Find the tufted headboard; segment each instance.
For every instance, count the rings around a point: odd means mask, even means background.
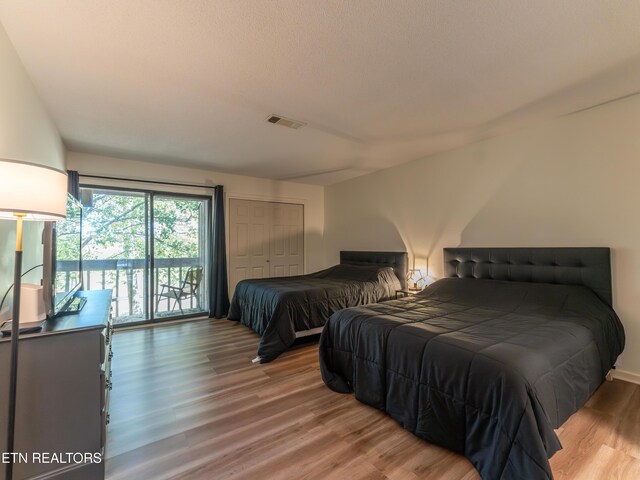
[[[375,265],[392,267],[401,284],[402,288],[406,288],[406,278],[408,271],[408,256],[407,252],[385,252],[363,251],[340,251],[340,264],[365,265]]]
[[[586,248],[576,247],[567,248],[444,248],[444,277],[456,277],[573,285],[582,285],[592,289],[607,305],[612,306],[612,293],[610,255],[610,249],[601,247]]]

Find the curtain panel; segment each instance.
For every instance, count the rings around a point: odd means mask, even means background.
[[[210,285],[210,305],[209,318],[221,318],[227,315],[230,306],[228,293],[227,262],[225,231],[225,222],[224,191],[223,186],[216,186],[214,191],[213,202],[213,227],[211,247],[211,257],[212,261]]]

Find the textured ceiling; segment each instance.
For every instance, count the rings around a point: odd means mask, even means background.
[[[327,184],[459,146],[527,124],[592,106],[640,90],[640,1],[565,0],[442,1],[192,0],[188,1],[130,0],[0,0],[0,19],[70,149],[160,162],[203,167],[246,175]],[[271,112],[307,122],[307,126],[296,131],[264,122]]]

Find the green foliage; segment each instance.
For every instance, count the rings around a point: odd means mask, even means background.
[[[115,194],[104,190],[94,190],[91,205],[84,207],[83,238],[83,258],[88,259],[145,259],[145,239],[148,226],[146,220],[150,215],[145,212],[145,198],[143,194],[127,194],[119,192]],[[156,197],[154,203],[154,224],[155,228],[154,247],[155,258],[192,258],[201,256],[201,248],[199,236],[204,213],[202,203],[197,200]]]
[[[145,201],[143,196],[115,195],[102,191],[95,191],[92,203],[84,207],[83,236],[83,258],[88,260],[95,259],[145,259]]]
[[[203,207],[201,202],[187,199],[172,199],[156,198],[154,205],[154,220],[155,230],[154,245],[156,258],[191,258],[200,256],[199,232],[203,217]]]
[[[79,209],[70,209],[67,213],[67,217],[66,221],[58,222],[56,228],[56,238],[58,255],[57,256],[57,261],[73,260],[77,260],[78,244],[80,240],[80,220],[81,218]]]

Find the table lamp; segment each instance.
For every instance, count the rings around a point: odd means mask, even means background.
[[[420,269],[414,269],[410,269],[407,275],[407,279],[409,284],[409,290],[416,290],[414,291],[421,290],[424,286],[424,278]]]
[[[7,441],[6,450],[11,459],[6,465],[6,479],[11,480],[13,476],[13,465],[16,395],[18,359],[18,345],[20,310],[20,298],[22,267],[22,237],[23,221],[49,221],[62,219],[66,216],[67,177],[66,173],[49,167],[12,160],[0,159],[0,219],[16,220],[16,241],[14,279],[13,312],[11,334],[10,361],[9,404],[7,427]]]

